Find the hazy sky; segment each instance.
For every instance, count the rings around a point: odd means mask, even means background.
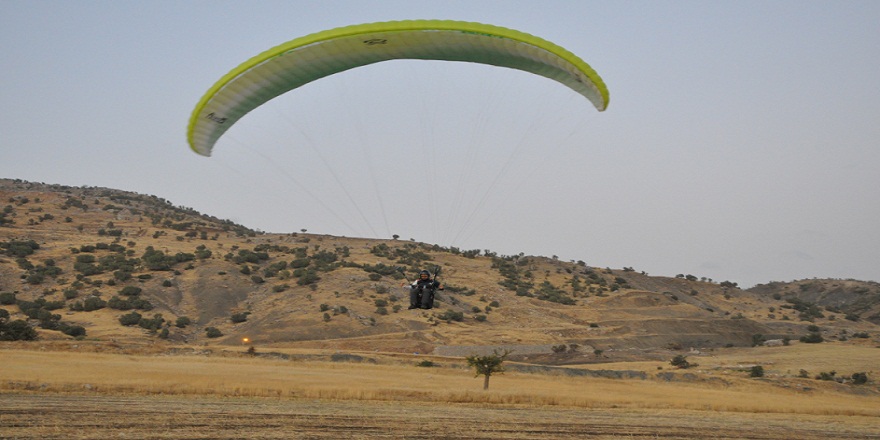
[[[266,232],[308,231],[336,235],[410,239],[460,248],[552,256],[602,267],[629,267],[655,275],[691,274],[748,287],[758,283],[820,277],[880,280],[880,6],[878,1],[540,1],[31,1],[3,0],[0,9],[0,177],[77,186],[101,186],[149,194]],[[186,144],[186,126],[195,104],[218,78],[253,55],[296,37],[344,25],[403,19],[450,19],[489,23],[541,36],[579,55],[603,77],[611,93],[609,109],[601,114],[576,93],[548,79],[506,69],[460,63],[397,61],[357,69],[317,81],[279,98],[243,118],[219,141],[211,158],[197,156]]]

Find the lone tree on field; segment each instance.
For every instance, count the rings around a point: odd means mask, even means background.
[[[496,350],[494,350],[492,355],[481,356],[473,355],[466,357],[469,366],[475,368],[475,376],[484,375],[484,390],[488,389],[489,383],[489,379],[492,374],[504,372],[503,363],[512,351],[508,350],[504,350],[501,354]]]

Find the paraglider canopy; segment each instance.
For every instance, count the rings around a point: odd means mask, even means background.
[[[249,112],[277,96],[318,79],[354,68],[388,60],[413,59],[472,62],[523,70],[558,81],[590,100],[600,112],[606,109],[609,98],[608,90],[599,76],[588,64],[572,53],[541,38],[511,29],[479,23],[441,20],[410,20],[353,25],[324,31],[298,38],[272,48],[246,61],[225,75],[210,88],[198,103],[191,116],[188,129],[188,139],[191,149],[202,155],[209,156],[216,141],[237,121]]]

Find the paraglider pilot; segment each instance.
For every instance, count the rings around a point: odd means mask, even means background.
[[[414,309],[418,308],[425,309],[431,309],[433,306],[434,294],[436,290],[443,290],[443,286],[435,279],[432,279],[430,272],[426,270],[422,270],[419,275],[419,279],[413,282],[410,287],[410,304],[409,309]]]

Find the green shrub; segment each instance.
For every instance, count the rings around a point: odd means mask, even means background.
[[[136,312],[133,312],[123,315],[119,318],[119,322],[124,326],[131,326],[139,324],[142,317],[142,315]]]
[[[11,292],[0,292],[0,305],[11,305],[16,304],[16,298],[15,293]]]
[[[6,322],[5,319],[0,319],[0,341],[36,340],[38,336],[36,330],[23,320],[17,320]]]
[[[750,373],[750,377],[763,377],[764,375],[764,370],[762,366],[758,365],[751,367]]]
[[[858,373],[853,373],[851,377],[853,381],[853,384],[859,385],[867,383],[868,379],[868,375],[864,372],[860,372]]]
[[[831,381],[835,381],[836,371],[831,371],[829,372],[821,372],[814,378],[817,380]]]
[[[107,302],[97,297],[93,296],[92,297],[86,298],[83,304],[83,311],[92,311],[101,309],[107,307]]]
[[[806,336],[800,337],[800,341],[804,343],[819,343],[824,342],[824,338],[819,333],[813,332]]]
[[[139,296],[142,291],[142,289],[138,287],[134,286],[125,286],[124,288],[120,290],[119,294],[125,296]]]
[[[206,336],[209,338],[215,338],[222,337],[223,333],[218,329],[214,327],[208,327],[204,330],[206,330]]]
[[[165,321],[161,314],[155,314],[152,319],[142,318],[138,323],[138,325],[143,328],[150,330],[152,332],[154,332],[161,328]]]
[[[698,364],[690,363],[684,355],[676,355],[670,362],[671,365],[681,369],[685,369],[698,366]]]
[[[63,333],[73,337],[81,337],[86,335],[86,331],[84,327],[77,325],[73,325],[61,324],[58,329]]]
[[[446,310],[444,313],[439,316],[439,319],[449,322],[452,321],[463,321],[464,317],[463,313],[450,310]]]
[[[297,284],[301,286],[310,285],[316,283],[321,279],[314,270],[307,270],[298,277]],[[297,271],[295,271],[294,274],[296,276]]]
[[[247,321],[247,318],[250,313],[251,312],[244,312],[240,313],[232,314],[231,319],[232,323],[239,323]]]

